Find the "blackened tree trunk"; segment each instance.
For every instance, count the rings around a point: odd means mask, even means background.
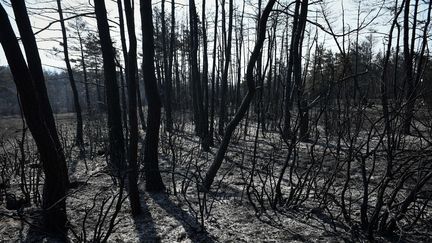
[[[128,126],[127,111],[126,90],[122,68],[120,63],[118,61],[118,65],[120,69],[120,76],[121,106],[122,111],[123,125],[125,129],[125,146],[126,152],[127,154],[129,130]],[[120,38],[123,57],[125,64],[125,73],[127,73],[128,57],[125,32],[125,27],[123,13],[122,0],[117,0],[117,4],[119,15]]]
[[[83,147],[83,126],[81,108],[79,101],[79,96],[74,77],[72,68],[70,62],[68,48],[68,42],[66,32],[65,22],[62,8],[61,4],[61,0],[57,0],[57,4],[60,21],[62,34],[63,45],[63,50],[70,83],[73,94],[75,112],[77,117],[76,136],[76,142],[78,146]]]
[[[235,102],[236,100],[236,105],[239,106],[241,101],[241,82],[242,64],[241,60],[243,44],[243,22],[244,18],[245,6],[247,4],[243,4],[241,17],[240,18],[239,28],[236,33],[236,44],[237,64],[237,80],[236,93],[236,97]]]
[[[65,158],[62,150],[57,141],[57,134],[52,114],[46,94],[46,90],[44,84],[40,83],[43,79],[43,75],[33,78],[31,72],[27,66],[19,46],[18,41],[12,28],[7,14],[2,5],[0,3],[0,42],[2,46],[16,85],[24,116],[36,143],[45,175],[42,206],[44,210],[43,216],[45,229],[49,232],[59,234],[62,238],[66,238],[67,230],[66,226],[67,222],[66,207],[66,192],[68,184],[68,176]],[[35,47],[32,54],[37,54],[37,47],[30,26],[24,1],[14,1],[14,11],[25,19],[20,19],[20,31],[27,35],[32,35],[33,39],[28,36],[22,39],[24,45]],[[31,56],[38,61],[29,61],[34,65],[40,60],[38,56]],[[41,66],[32,66],[33,71],[42,70]],[[36,71],[35,75],[40,75]],[[42,93],[38,92],[42,89]]]
[[[116,78],[115,56],[110,35],[105,4],[104,0],[95,1],[95,10],[100,40],[103,59],[105,82],[105,88],[107,105],[108,121],[109,148],[110,166],[118,173],[117,175],[125,169],[125,162],[124,141],[122,129],[121,114],[118,85]]]
[[[139,192],[137,184],[138,172],[137,160],[138,144],[138,128],[137,105],[137,54],[137,42],[135,33],[134,12],[132,8],[130,0],[125,0],[125,11],[126,15],[129,39],[129,48],[127,64],[127,70],[126,74],[128,87],[129,109],[129,122],[130,130],[128,155],[129,169],[128,185],[130,202],[133,216],[141,212]]]
[[[295,34],[296,42],[294,53],[293,73],[295,85],[297,93],[297,100],[299,116],[300,118],[299,123],[299,140],[305,141],[309,139],[309,115],[308,102],[306,98],[305,85],[302,79],[301,69],[302,51],[303,38],[307,19],[308,7],[308,0],[304,0],[301,2],[301,6],[297,29]]]
[[[258,57],[256,67],[256,77],[257,85],[263,87],[264,81],[263,75],[262,72],[262,66],[263,60],[262,56],[263,56],[262,52],[261,52]],[[255,112],[257,116],[257,117],[262,118],[261,114],[262,106],[262,97],[263,89],[259,89],[257,92],[257,99],[255,99]],[[261,16],[262,6],[262,0],[258,0],[257,2],[258,8],[256,20],[257,21],[256,28],[256,33],[258,39],[259,20],[260,16]],[[261,120],[257,123],[261,123],[262,120]],[[259,124],[262,128],[262,124]]]
[[[196,104],[197,114],[195,120],[198,134],[201,140],[201,144],[204,151],[209,151],[208,126],[208,118],[206,114],[204,109],[203,94],[202,82],[199,77],[198,58],[198,48],[199,44],[198,33],[199,32],[198,25],[198,18],[196,10],[195,2],[194,0],[190,0],[189,3],[190,29],[190,52],[190,60],[192,76],[191,80],[194,94],[193,93],[194,104]],[[204,59],[204,63],[205,69],[209,67]],[[205,48],[206,50],[206,43]]]
[[[62,150],[61,144],[57,132],[55,122],[51,106],[49,101],[40,57],[37,45],[30,22],[27,12],[26,6],[24,0],[18,0],[12,2],[15,18],[16,16],[16,23],[20,32],[22,43],[24,47],[28,65],[29,70],[33,79],[34,85],[37,90],[41,104],[46,109],[42,109],[43,114],[50,130],[50,134],[54,140],[57,149]],[[64,170],[67,169],[65,164]]]
[[[171,0],[171,23],[170,40],[169,61],[168,65],[169,65],[170,70],[171,74],[171,77],[174,77],[174,73],[173,75],[174,69],[173,65],[174,59],[175,54],[176,56],[176,44],[175,21],[175,2]],[[174,95],[173,88],[172,89],[173,82],[173,78],[170,79],[171,83],[167,84],[169,91],[171,96],[170,99],[176,101],[178,97]],[[172,101],[169,102],[172,103]],[[168,97],[168,92],[167,95]],[[172,105],[171,108],[172,110]]]
[[[215,88],[216,68],[216,64],[217,44],[217,40],[218,18],[218,0],[215,0],[215,13],[214,30],[213,51],[212,57],[213,61],[212,66],[211,90],[210,112],[210,118],[209,139],[209,145],[214,145],[214,138],[213,140],[214,132],[214,124],[215,102]]]
[[[117,3],[117,7],[119,14],[119,19],[120,37],[121,45],[123,57],[125,64],[125,68],[127,65],[128,57],[126,41],[125,28],[123,12],[122,0],[118,0]]]
[[[221,82],[221,99],[219,117],[219,125],[218,132],[221,136],[224,134],[225,124],[227,117],[227,102],[228,80],[228,74],[231,57],[232,34],[233,16],[233,1],[229,0],[229,14],[228,19],[229,17],[228,26],[228,37],[225,44],[225,59]]]
[[[297,28],[299,20],[300,8],[300,1],[296,1],[294,13],[293,18],[293,35],[291,36],[291,40],[289,49],[288,62],[287,73],[287,77],[285,85],[285,89],[284,112],[284,119],[283,136],[286,138],[292,134],[291,127],[291,111],[290,111],[292,104],[292,78],[293,70],[294,56],[295,48],[298,44]]]
[[[256,90],[253,72],[258,58],[262,48],[265,39],[266,25],[269,15],[276,0],[270,0],[264,10],[260,19],[258,31],[258,38],[250,58],[248,65],[247,64],[246,78],[248,89],[248,91],[234,117],[228,124],[219,148],[214,159],[212,164],[208,170],[204,179],[201,189],[204,191],[209,191],[211,186],[218,171],[222,163],[229,145],[230,139],[234,131],[239,123],[246,113],[249,107]]]
[[[159,169],[158,160],[158,147],[161,112],[161,102],[157,85],[157,81],[155,76],[154,59],[154,41],[153,34],[152,11],[152,5],[150,0],[141,0],[140,3],[143,49],[143,61],[142,68],[144,79],[145,91],[148,103],[147,131],[145,140],[144,151],[144,166],[146,181],[146,191],[164,191],[165,189]]]
[[[172,131],[172,104],[171,106],[172,99],[171,95],[172,85],[172,47],[167,50],[166,39],[166,31],[165,8],[165,0],[162,0],[161,5],[161,15],[162,21],[161,25],[162,33],[162,46],[164,71],[165,75],[164,90],[165,91],[164,98],[166,121],[166,128],[168,132]],[[168,64],[168,50],[170,53],[170,61]]]
[[[80,48],[80,51],[81,63],[83,70],[83,74],[85,90],[86,102],[87,111],[90,115],[91,113],[91,105],[89,89],[88,84],[89,83],[88,81],[87,68],[85,60],[84,53],[83,41],[80,30],[78,33],[77,31]]]
[[[212,134],[209,134],[209,123],[208,119],[209,103],[208,80],[208,60],[207,39],[207,35],[206,14],[205,16],[206,9],[205,0],[202,0],[202,24],[203,46],[203,64],[202,79],[202,83],[204,94],[203,106],[202,121],[201,119],[202,127],[202,146],[204,150],[209,151],[210,144]]]
[[[190,55],[189,53],[190,75],[191,79],[190,80],[192,96],[193,107],[193,111],[195,127],[195,131],[200,137],[201,133],[200,118],[201,114],[199,106],[200,102],[199,96],[201,91],[197,88],[199,76],[198,63],[197,58],[198,60],[197,54],[199,45],[198,38],[198,26],[197,22],[198,20],[196,10],[195,1],[189,0],[189,21],[190,27],[189,34],[190,32],[189,43],[189,47]]]
[[[416,88],[414,83],[413,66],[413,50],[414,46],[412,43],[414,43],[416,23],[418,0],[416,0],[414,15],[413,27],[410,29],[410,0],[406,0],[405,8],[404,12],[403,39],[403,44],[404,48],[403,52],[404,56],[405,80],[407,87],[406,99],[407,103],[405,110],[404,116],[403,127],[403,132],[406,134],[410,134],[410,129],[412,121],[414,114],[414,109],[416,97]],[[410,40],[409,33],[411,29],[413,33],[411,46],[410,48]]]
[[[138,108],[138,113],[140,118],[141,124],[141,126],[142,130],[146,130],[146,127],[144,114],[142,100],[140,88],[139,82],[137,82],[137,87],[136,85],[137,90],[137,94]],[[137,77],[139,77],[138,75]]]
[[[129,130],[128,123],[128,109],[126,93],[126,86],[124,74],[124,73],[128,71],[122,71],[124,70],[120,63],[117,60],[117,65],[119,69],[120,83],[120,90],[119,88],[120,94],[120,101],[122,114],[121,115],[123,123],[124,133],[124,143],[125,149],[127,154]]]

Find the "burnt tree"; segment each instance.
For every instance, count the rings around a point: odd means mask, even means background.
[[[224,135],[219,148],[213,161],[205,176],[201,189],[204,191],[209,191],[211,186],[218,171],[221,166],[230,142],[231,137],[234,131],[239,123],[246,113],[248,109],[256,91],[255,83],[254,78],[254,69],[265,39],[266,26],[269,15],[276,0],[270,0],[265,8],[259,21],[258,36],[257,40],[249,61],[246,72],[246,80],[248,88],[248,91],[234,117],[228,124],[225,131]]]
[[[198,25],[198,17],[194,0],[190,0],[189,3],[190,29],[191,36],[190,37],[190,51],[191,49],[190,57],[191,73],[192,71],[191,78],[192,88],[195,119],[195,124],[196,130],[201,140],[201,144],[204,151],[209,151],[208,124],[208,117],[204,109],[203,94],[203,90],[200,78],[199,79],[198,56],[198,49],[199,45],[198,32],[199,32]],[[207,63],[204,59],[204,67],[207,68]],[[205,86],[204,89],[208,89]]]
[[[164,100],[164,106],[166,118],[166,128],[168,132],[172,131],[173,122],[172,119],[172,99],[171,95],[172,85],[172,50],[171,46],[167,51],[166,44],[166,31],[165,8],[165,0],[162,0],[161,5],[161,17],[162,25],[161,29],[162,33],[162,45],[164,73],[164,93],[165,91]],[[168,51],[170,52],[169,55],[170,55],[168,58]]]
[[[227,102],[228,82],[228,74],[231,57],[232,34],[233,20],[233,1],[229,0],[229,5],[228,28],[228,33],[227,31],[228,36],[225,40],[225,58],[224,65],[221,82],[221,97],[219,115],[219,123],[218,132],[221,136],[224,134],[225,124],[228,116],[227,112]],[[225,16],[223,16],[222,19],[223,34],[225,34]],[[225,15],[224,7],[225,3],[223,1],[222,8],[222,14]]]
[[[62,150],[58,143],[57,134],[56,129],[48,99],[46,95],[46,89],[43,83],[43,76],[32,77],[32,73],[27,65],[14,32],[12,28],[7,14],[2,5],[0,5],[0,42],[4,50],[18,93],[22,109],[25,119],[37,146],[45,177],[42,206],[43,210],[43,218],[45,230],[51,233],[59,234],[62,238],[66,237],[67,230],[66,199],[66,193],[68,185],[68,176],[65,158]],[[33,33],[31,29],[24,1],[14,1],[14,11],[24,19],[20,19],[20,31],[26,35],[32,35],[33,37],[27,36],[22,39],[24,45],[35,47],[32,51],[32,58],[39,59],[36,61],[29,61],[36,76],[40,74],[38,70],[42,70],[36,44]],[[39,67],[33,66],[39,62]]]
[[[121,112],[118,85],[116,77],[117,75],[115,61],[115,55],[110,35],[106,9],[104,0],[94,2],[95,4],[95,10],[102,54],[103,58],[103,62],[105,82],[105,88],[107,104],[108,124],[109,148],[110,166],[119,173],[124,170],[125,166],[124,159],[125,161],[124,141],[122,128],[121,115],[120,117]]]
[[[79,101],[79,96],[77,88],[76,83],[70,61],[68,49],[68,42],[66,32],[65,22],[62,8],[60,0],[57,0],[57,5],[60,21],[61,26],[62,38],[63,43],[62,43],[64,55],[64,59],[66,64],[69,80],[73,94],[74,106],[77,118],[76,135],[76,144],[82,148],[83,144],[83,125],[81,107]]]
[[[138,129],[137,106],[137,42],[135,33],[134,12],[130,0],[125,0],[125,9],[129,39],[129,49],[126,70],[126,78],[128,86],[129,116],[129,137],[128,158],[129,168],[128,181],[129,197],[133,216],[141,212],[139,193],[137,184],[138,172],[137,160],[138,148]]]
[[[218,0],[215,0],[215,10],[214,31],[213,50],[212,57],[213,61],[212,62],[211,86],[211,90],[210,111],[210,117],[209,138],[209,145],[214,145],[214,141],[213,137],[214,133],[214,129],[215,97],[215,90],[216,68],[216,63],[217,45],[218,15],[218,6],[219,8]]]
[[[151,1],[145,0],[141,0],[140,5],[141,19],[143,50],[143,59],[142,68],[144,80],[145,92],[147,98],[148,104],[147,130],[144,147],[144,166],[146,181],[146,191],[164,191],[165,189],[159,169],[158,160],[158,152],[159,134],[161,114],[161,102],[155,74],[154,59],[154,42],[152,16],[152,6]]]

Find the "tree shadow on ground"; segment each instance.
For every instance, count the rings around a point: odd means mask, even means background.
[[[145,201],[146,200],[141,200],[141,205],[142,213],[139,215],[133,218],[134,223],[136,231],[138,236],[139,242],[150,243],[157,242],[161,242],[161,240],[157,233],[154,220],[150,211],[148,205]],[[143,199],[143,197],[140,198]]]
[[[205,242],[210,243],[215,242],[213,237],[205,230],[201,230],[201,228],[196,221],[196,219],[187,212],[173,202],[171,200],[167,194],[163,193],[149,193],[149,195],[154,201],[157,204],[169,214],[175,218],[182,225],[185,230],[188,237],[192,242]]]
[[[38,210],[36,212],[30,213],[30,215],[23,216],[21,219],[21,228],[19,233],[20,235],[20,242],[30,243],[43,242],[51,242],[56,243],[67,242],[71,239],[64,238],[63,236],[49,234],[41,227],[42,223],[42,212]],[[29,226],[28,230],[25,230],[25,225]]]

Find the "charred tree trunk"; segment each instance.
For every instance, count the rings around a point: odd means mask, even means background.
[[[12,28],[7,14],[1,4],[0,7],[0,42],[2,46],[16,85],[22,109],[24,115],[28,126],[33,136],[40,154],[40,158],[45,176],[42,207],[44,209],[43,216],[44,224],[45,228],[48,232],[58,234],[63,238],[67,237],[66,193],[68,185],[68,177],[66,163],[63,151],[59,145],[58,138],[52,113],[46,94],[46,90],[41,73],[40,58],[37,52],[37,48],[33,33],[31,29],[24,1],[14,1],[14,11],[23,18],[18,21],[20,30],[23,34],[30,35],[22,39],[25,46],[30,46],[34,47],[32,55],[33,60],[29,60],[37,77],[33,78],[30,70],[27,66],[19,46],[18,41]],[[38,63],[40,66],[33,66]]]
[[[404,115],[403,126],[403,130],[406,135],[410,134],[410,129],[412,121],[414,115],[414,111],[416,96],[416,90],[417,88],[414,82],[413,67],[413,51],[415,39],[415,33],[417,14],[418,0],[416,0],[414,15],[414,19],[413,23],[412,32],[411,43],[409,42],[410,40],[409,34],[410,30],[410,0],[406,0],[404,12],[403,38],[404,51],[403,52],[404,56],[405,82],[407,86],[406,101],[407,102]]]
[[[139,78],[136,86],[137,90],[137,95],[139,118],[140,116],[141,126],[142,130],[146,130],[146,126],[144,114],[142,100],[140,88],[139,82]]]
[[[61,151],[62,149],[60,141],[57,132],[54,118],[51,106],[48,97],[48,95],[45,83],[45,78],[43,72],[42,65],[35,37],[32,30],[26,7],[24,0],[18,0],[12,2],[14,13],[16,20],[17,26],[19,30],[24,48],[29,70],[33,79],[34,84],[37,91],[39,95],[39,100],[42,106],[46,108],[42,110],[42,111],[48,126],[48,129],[50,129],[50,134],[54,141],[56,145],[57,150]],[[67,170],[66,164],[64,170]]]
[[[132,8],[130,0],[125,0],[125,10],[129,39],[129,47],[126,76],[128,86],[129,116],[129,124],[130,130],[128,156],[129,167],[128,182],[129,196],[132,213],[134,215],[140,214],[141,210],[139,192],[137,183],[138,173],[137,159],[138,151],[138,128],[137,105],[137,76],[136,78],[137,70],[137,42],[135,33],[134,12]]]
[[[219,116],[219,124],[218,133],[222,136],[224,133],[225,127],[225,123],[228,116],[227,111],[227,102],[228,80],[228,74],[231,57],[232,34],[233,18],[233,0],[229,0],[229,10],[228,35],[225,45],[225,59],[221,82],[221,100]],[[223,7],[224,10],[224,4]]]
[[[105,4],[104,0],[99,1],[95,1],[95,10],[100,40],[103,59],[105,82],[105,88],[107,104],[108,122],[109,148],[110,164],[112,168],[117,171],[117,175],[124,171],[125,167],[125,162],[124,141],[122,129],[121,113],[118,84],[116,78],[115,56],[110,35]]]
[[[190,69],[190,73],[191,80],[190,78],[192,96],[193,108],[195,127],[195,131],[201,138],[201,121],[200,117],[202,114],[200,111],[200,98],[199,100],[200,90],[196,87],[201,85],[199,85],[199,74],[197,56],[198,48],[199,44],[198,39],[198,26],[197,21],[198,21],[195,4],[195,0],[189,0],[189,17],[190,31],[189,46],[190,52],[189,57]]]
[[[78,38],[80,47],[80,51],[81,63],[83,70],[84,86],[85,90],[86,104],[87,111],[90,115],[91,113],[91,105],[89,89],[88,85],[89,81],[88,83],[87,67],[85,61],[84,53],[83,40],[80,32],[78,30]]]
[[[236,44],[237,64],[237,76],[236,95],[236,99],[235,99],[237,108],[241,103],[241,82],[242,64],[242,60],[241,55],[242,57],[243,39],[243,24],[245,9],[245,5],[247,4],[243,4],[241,18],[240,20],[238,32],[236,32]]]
[[[203,64],[202,79],[202,83],[204,94],[203,106],[202,121],[201,120],[202,126],[202,146],[205,151],[209,151],[211,143],[210,144],[212,134],[209,134],[208,114],[209,108],[209,103],[208,80],[208,61],[207,38],[207,32],[206,17],[205,13],[206,9],[205,0],[202,0],[202,24],[203,46]]]
[[[175,2],[171,0],[171,25],[170,42],[169,59],[169,63],[168,63],[170,71],[171,77],[175,76],[174,75],[173,73],[174,69],[173,65],[174,59],[175,54],[176,56],[176,52],[175,35],[176,37],[175,28]],[[170,104],[172,104],[172,100],[176,101],[178,97],[174,94],[172,86],[173,84],[173,79],[172,77],[169,84],[167,83],[168,86],[167,89],[169,88],[170,96],[170,100],[171,98]],[[172,109],[173,105],[172,107],[171,105],[171,111]]]
[[[124,21],[122,1],[118,0],[117,5],[119,16],[120,39],[121,43],[121,48],[125,65],[124,72],[120,62],[116,60],[120,70],[120,88],[121,96],[120,94],[123,125],[125,130],[125,145],[126,155],[128,152],[128,143],[129,137],[128,139],[129,134],[128,119],[127,110],[128,110],[126,98],[126,86],[124,79],[125,79],[123,75],[127,76],[128,57],[126,41],[125,30],[125,25]]]
[[[205,191],[209,191],[212,184],[217,173],[219,169],[222,164],[224,158],[232,135],[235,129],[242,119],[246,113],[249,107],[256,90],[255,83],[253,75],[253,71],[258,58],[262,48],[265,39],[266,25],[269,15],[276,0],[270,0],[264,10],[260,19],[258,34],[259,32],[258,38],[250,58],[247,68],[246,75],[246,79],[248,87],[248,91],[234,117],[228,124],[219,148],[214,159],[212,164],[208,170],[204,179],[201,190]]]
[[[213,51],[212,57],[213,61],[212,66],[211,90],[210,112],[210,118],[209,139],[209,145],[214,145],[214,138],[213,140],[214,132],[214,124],[215,102],[215,88],[216,68],[216,64],[217,46],[218,14],[218,0],[215,0],[215,13],[214,30]]]
[[[197,113],[196,118],[196,125],[198,134],[201,140],[201,144],[204,151],[209,151],[208,136],[208,121],[207,116],[203,113],[205,113],[203,101],[203,90],[199,76],[198,59],[198,48],[199,44],[198,33],[198,18],[196,10],[195,1],[193,0],[189,0],[190,24],[190,34],[191,32],[190,41],[190,50],[191,48],[190,60],[192,76],[192,85],[193,91],[194,104],[196,104]],[[208,66],[206,62],[203,64]]]
[[[76,136],[76,142],[78,146],[83,147],[83,124],[82,120],[81,107],[79,101],[79,95],[77,90],[76,83],[74,77],[72,68],[70,62],[68,48],[68,43],[64,18],[60,0],[57,0],[57,4],[60,21],[63,41],[63,50],[70,83],[73,94],[75,112],[77,117]]]
[[[161,15],[162,21],[161,25],[162,25],[161,29],[162,35],[162,45],[164,72],[165,73],[164,88],[165,93],[164,98],[165,107],[164,107],[166,115],[166,127],[167,131],[171,132],[173,124],[172,119],[172,104],[171,106],[172,99],[171,95],[172,85],[172,57],[171,48],[169,48],[170,54],[170,63],[168,63],[168,55],[166,45],[166,32],[165,9],[165,0],[162,0],[161,5]]]
[[[127,101],[126,88],[127,84],[125,82],[125,72],[127,72],[121,65],[117,60],[118,71],[120,79],[120,87],[119,92],[120,92],[121,112],[122,123],[124,130],[124,143],[126,154],[127,154],[129,136],[128,117],[128,108]]]
[[[144,148],[144,166],[146,181],[146,191],[164,191],[165,189],[159,169],[158,160],[158,147],[161,112],[161,102],[157,85],[157,81],[155,76],[154,59],[154,41],[153,34],[152,11],[152,4],[150,0],[141,0],[140,3],[142,33],[143,39],[143,62],[142,67],[144,79],[145,90],[148,103],[147,131]]]
[[[285,84],[285,89],[284,112],[284,119],[283,136],[286,138],[292,135],[291,126],[291,111],[290,111],[292,104],[292,79],[294,59],[294,54],[295,48],[298,44],[297,40],[296,31],[298,25],[300,8],[300,1],[296,1],[294,13],[293,18],[293,23],[291,40],[289,49],[287,73],[287,78]]]
[[[303,141],[307,141],[309,138],[309,115],[308,102],[306,98],[305,88],[305,84],[303,83],[301,71],[302,47],[303,39],[307,17],[308,9],[308,0],[303,0],[301,3],[301,7],[297,29],[295,34],[296,42],[294,53],[293,73],[295,85],[297,93],[297,100],[299,116],[300,118],[299,123],[299,140]]]

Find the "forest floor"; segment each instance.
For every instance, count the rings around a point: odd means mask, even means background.
[[[123,201],[117,219],[119,221],[108,241],[113,242],[352,242],[365,241],[365,237],[343,223],[343,218],[334,211],[320,208],[317,203],[306,202],[294,208],[273,210],[269,205],[259,206],[256,198],[250,202],[246,189],[253,158],[258,159],[259,171],[270,170],[265,165],[272,161],[276,168],[283,163],[286,153],[283,143],[275,134],[258,134],[256,149],[254,145],[255,133],[252,128],[245,138],[239,131],[232,141],[229,151],[219,174],[215,181],[215,189],[208,194],[205,209],[203,205],[203,193],[198,191],[196,181],[203,177],[218,147],[213,147],[209,153],[200,150],[198,138],[193,134],[191,125],[187,124],[172,135],[162,131],[160,151],[160,168],[168,193],[149,193],[144,190],[145,180],[140,177],[141,203],[143,213],[135,218],[131,216],[128,198]],[[92,154],[84,159],[78,157],[78,149],[74,147],[66,151],[71,182],[75,182],[74,187],[69,190],[67,200],[67,212],[71,227],[69,238],[74,242],[84,238],[90,240],[96,234],[105,234],[117,200],[118,188],[107,170],[103,139],[101,134],[101,140],[86,143],[86,151]],[[20,195],[19,177],[11,176],[8,187],[0,190],[0,242],[29,242],[52,241],[38,227],[40,208],[34,205],[16,210],[6,210],[4,196],[5,192]],[[20,119],[15,117],[0,119],[1,137],[3,141],[17,139],[21,133]],[[400,238],[396,236],[392,238],[376,237],[379,242],[427,242],[432,240],[430,233],[427,228],[424,235],[404,235]],[[72,116],[62,115],[57,118],[61,137],[69,137],[73,130]],[[300,145],[304,151],[310,150],[310,145],[306,143]],[[289,191],[288,186],[284,186],[283,191]],[[257,176],[256,180],[267,180]],[[265,198],[265,188],[261,188]],[[8,148],[5,142],[2,148]],[[40,184],[37,190],[43,190]]]

